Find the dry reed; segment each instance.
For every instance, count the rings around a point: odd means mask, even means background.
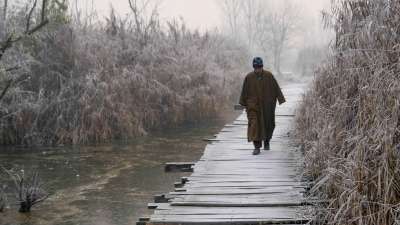
[[[400,40],[400,2],[396,0],[361,0],[355,1],[341,0],[332,2],[332,14],[325,14],[325,20],[336,32],[336,39],[328,62],[317,70],[315,80],[310,90],[304,97],[304,101],[297,115],[297,136],[305,148],[306,173],[316,181],[311,194],[329,202],[319,210],[320,222],[326,224],[399,225],[400,215]]]

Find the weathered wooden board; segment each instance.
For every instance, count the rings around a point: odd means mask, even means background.
[[[245,225],[256,224],[306,224],[311,218],[312,206],[310,206],[311,200],[305,198],[303,194],[307,185],[301,178],[303,159],[301,152],[292,145],[290,139],[290,131],[293,124],[293,117],[303,89],[303,85],[291,85],[282,89],[288,101],[285,105],[277,107],[277,115],[282,115],[276,117],[276,128],[271,145],[271,151],[264,151],[258,156],[251,155],[253,148],[252,143],[248,143],[246,138],[247,120],[245,112],[241,115],[231,124],[226,125],[219,134],[215,135],[213,139],[208,139],[209,143],[205,149],[203,156],[191,167],[194,171],[191,176],[185,177],[184,182],[179,184],[175,190],[167,195],[168,202],[149,206],[156,209],[147,224],[161,225],[178,224],[192,225],[209,224]]]

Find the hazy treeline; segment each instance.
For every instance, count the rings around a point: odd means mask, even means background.
[[[318,64],[325,55],[324,53],[327,49],[327,32],[322,32],[322,25],[320,16],[310,13],[306,11],[307,6],[314,4],[314,1],[310,1],[305,4],[301,1],[291,0],[222,0],[218,1],[225,23],[225,31],[236,41],[245,43],[247,47],[252,54],[261,56],[265,58],[268,69],[272,69],[276,75],[282,75],[282,73],[290,71],[303,75],[311,75],[315,64]]]
[[[49,23],[40,31],[13,44],[12,48],[8,49],[0,61],[0,90],[4,90],[7,84],[12,83],[0,102],[0,144],[68,144],[102,142],[114,139],[127,139],[142,135],[153,129],[206,119],[217,116],[225,106],[230,106],[236,100],[240,85],[243,65],[249,60],[246,50],[215,32],[200,33],[188,30],[183,22],[174,21],[166,22],[159,19],[156,5],[147,5],[144,1],[130,0],[132,14],[122,18],[112,11],[104,23],[95,18],[95,12],[85,14],[77,9],[73,13],[67,7],[68,1],[47,0],[46,10]],[[33,14],[32,23],[37,21],[41,10],[39,2],[30,1],[28,5],[2,5],[1,11],[5,19],[0,40],[4,40],[9,35],[25,28],[27,15]],[[33,4],[39,5],[31,12]]]
[[[306,167],[308,174],[316,181],[311,193],[329,202],[319,210],[321,220],[327,224],[342,224],[388,225],[397,224],[400,220],[400,61],[400,2],[393,0],[360,0],[356,1],[342,0],[334,2],[330,13],[325,14],[327,24],[335,29],[336,38],[329,61],[319,69],[311,90],[307,93],[297,117],[298,136],[305,147]]]

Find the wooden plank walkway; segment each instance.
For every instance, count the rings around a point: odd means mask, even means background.
[[[231,124],[225,126],[221,131],[206,147],[204,154],[199,161],[192,166],[193,174],[185,180],[183,187],[177,188],[167,195],[168,202],[157,204],[153,214],[145,224],[256,224],[306,224],[310,219],[312,207],[303,194],[307,185],[301,181],[301,170],[303,159],[301,153],[292,146],[289,138],[289,134],[293,121],[294,112],[303,92],[303,85],[289,85],[282,89],[288,101],[285,105],[277,107],[276,128],[271,145],[271,151],[262,151],[261,155],[255,156],[251,155],[253,148],[252,144],[247,142],[246,135],[247,121],[245,112]]]

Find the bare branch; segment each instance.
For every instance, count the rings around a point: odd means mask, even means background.
[[[31,35],[43,28],[44,26],[48,24],[49,21],[46,19],[39,24],[30,30],[25,34],[30,35]]]
[[[11,86],[12,82],[13,84],[12,80],[9,80],[6,84],[6,85],[1,94],[0,95],[0,101],[3,99],[8,90]]]
[[[31,23],[31,19],[33,12],[35,9],[37,5],[37,0],[35,0],[33,5],[28,14],[26,28],[24,33],[20,35],[15,38],[13,34],[8,35],[6,42],[0,43],[0,60],[8,48],[12,47],[12,44],[19,41],[27,36],[29,36],[33,34],[45,26],[49,22],[47,18],[46,17],[46,6],[47,0],[42,0],[41,22],[34,27],[30,29]]]
[[[7,49],[11,47],[13,42],[12,36],[10,35],[4,43],[0,43],[0,61],[2,57]]]
[[[33,34],[41,29],[46,25],[47,25],[49,21],[46,17],[46,10],[47,0],[42,0],[41,18],[41,22],[35,26],[36,27],[31,28],[31,22],[32,16],[34,11],[37,6],[37,0],[34,0],[33,6],[31,8],[27,16],[26,28],[24,33],[20,35],[15,38],[13,34],[8,35],[6,41],[2,43],[0,41],[0,62],[2,58],[7,49],[11,48],[13,44],[14,43],[19,41],[27,36],[29,36]],[[2,100],[13,82],[12,83],[12,80],[8,81],[0,96],[0,101]],[[4,18],[6,18],[7,2],[7,0],[5,0],[4,13],[3,19]],[[6,70],[6,72],[13,70],[11,67],[11,70]]]
[[[30,29],[31,18],[33,13],[35,9],[37,4],[37,0],[34,0],[33,6],[31,8],[29,12],[27,17],[26,28],[25,33],[27,33]]]
[[[41,24],[45,23],[43,22],[47,20],[46,18],[46,14],[47,0],[43,0],[42,2],[41,17]],[[57,0],[56,2],[58,2]]]

